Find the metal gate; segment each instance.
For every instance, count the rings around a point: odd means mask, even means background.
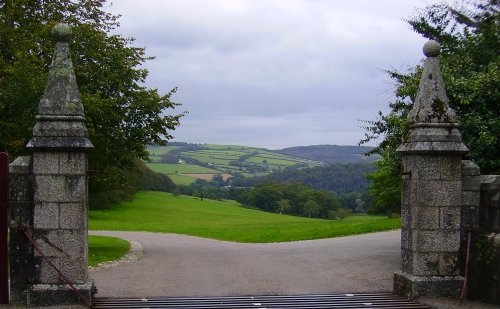
[[[9,304],[8,272],[8,230],[7,211],[8,189],[8,155],[2,151],[0,154],[0,304]]]
[[[422,309],[429,308],[428,306],[416,303],[389,293],[383,293],[379,294],[347,294],[325,295],[307,295],[285,296],[251,296],[235,297],[179,298],[177,297],[173,298],[111,299],[99,298],[95,300],[92,308],[97,309],[105,309],[118,308],[122,309],[133,308],[145,309],[148,308],[165,308],[202,309],[215,308],[220,309],[231,308],[246,309],[285,308],[380,308],[391,309],[418,308]]]

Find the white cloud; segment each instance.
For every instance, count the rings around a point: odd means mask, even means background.
[[[426,1],[353,0],[347,1],[313,0],[155,0],[116,0],[109,10],[122,15],[121,26],[116,32],[137,39],[136,44],[145,47],[156,59],[145,64],[150,73],[147,84],[166,92],[175,86],[180,86],[174,100],[184,104],[181,108],[190,111],[174,134],[179,141],[241,144],[276,148],[295,145],[324,144],[356,144],[364,134],[357,119],[374,119],[379,109],[385,109],[389,96],[387,92],[392,87],[382,69],[403,67],[417,64],[422,57],[421,46],[426,41],[410,30],[402,19],[414,14],[414,8],[426,6]]]

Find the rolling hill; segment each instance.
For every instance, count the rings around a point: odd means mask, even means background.
[[[351,163],[371,162],[376,158],[366,157],[362,154],[371,149],[370,147],[325,145],[286,148],[282,150],[275,150],[235,145],[193,144],[176,142],[165,146],[151,146],[147,149],[150,153],[151,162],[146,165],[154,171],[166,174],[177,184],[188,185],[198,179],[211,180],[213,176],[219,174],[225,179],[235,175],[241,175],[245,177],[263,176],[278,172],[308,168],[323,167],[332,162]]]
[[[277,150],[274,152],[290,156],[329,163],[344,162],[356,163],[367,162],[372,162],[378,160],[379,156],[377,155],[366,156],[365,154],[374,148],[373,147],[363,146],[350,146],[328,145],[313,145],[309,146],[302,146],[286,148],[281,150]]]

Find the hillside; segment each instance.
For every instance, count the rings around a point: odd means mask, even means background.
[[[324,162],[328,163],[347,162],[353,163],[370,162],[374,161],[378,159],[378,155],[365,156],[364,154],[373,149],[372,147],[362,146],[350,146],[328,145],[312,145],[310,146],[302,146],[286,148],[274,151],[277,153],[299,158]]]
[[[96,230],[140,231],[186,234],[201,237],[240,242],[275,242],[325,238],[394,229],[400,226],[400,220],[373,216],[352,216],[343,220],[325,220],[283,215],[243,208],[236,201],[217,201],[184,196],[176,197],[172,194],[160,192],[139,192],[129,201],[123,202],[110,209],[96,210],[91,210],[89,214],[89,229]]]
[[[234,145],[193,144],[181,143],[172,143],[171,145],[159,147],[160,146],[152,146],[148,148],[150,154],[151,162],[147,164],[152,170],[169,175],[176,184],[188,184],[192,182],[196,179],[203,179],[208,180],[212,179],[214,175],[221,174],[224,179],[237,174],[247,177],[265,175],[278,171],[286,169],[297,169],[311,167],[317,167],[325,165],[325,163],[313,160],[299,158],[274,152],[268,149]]]

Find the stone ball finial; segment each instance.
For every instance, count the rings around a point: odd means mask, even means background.
[[[51,31],[51,33],[53,37],[56,42],[69,42],[72,38],[72,32],[71,27],[67,24],[63,23],[59,23],[53,27]]]
[[[441,49],[440,45],[437,41],[433,40],[430,40],[424,44],[423,48],[423,52],[425,56],[430,57],[437,57],[440,53]]]

